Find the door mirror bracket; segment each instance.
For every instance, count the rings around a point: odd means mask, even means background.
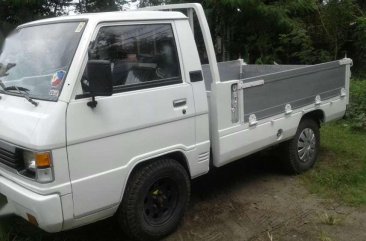
[[[87,101],[87,106],[88,106],[93,109],[96,107],[98,102],[95,100],[95,96],[90,97],[92,98],[92,100],[88,102]]]

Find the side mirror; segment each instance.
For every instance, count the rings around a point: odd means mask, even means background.
[[[92,102],[88,102],[88,106],[92,108],[96,107],[97,103],[95,99],[96,96],[111,96],[113,93],[113,85],[111,65],[110,61],[102,60],[89,60],[87,64],[87,77],[89,84],[89,91],[92,98]]]

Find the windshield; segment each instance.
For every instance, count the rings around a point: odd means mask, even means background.
[[[0,79],[3,84],[2,86],[11,93],[18,94],[17,89],[21,89],[26,91],[31,98],[56,101],[60,93],[67,73],[82,34],[85,22],[68,22],[66,23],[59,23],[40,25],[21,28],[14,31],[5,41],[2,49],[0,53]],[[1,87],[0,91],[5,92]]]

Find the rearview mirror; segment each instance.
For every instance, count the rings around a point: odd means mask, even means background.
[[[112,74],[111,65],[110,61],[102,60],[89,60],[87,64],[87,77],[89,84],[89,92],[92,97],[92,101],[87,103],[89,107],[95,108],[97,104],[95,100],[95,96],[111,96],[113,92],[113,87]]]

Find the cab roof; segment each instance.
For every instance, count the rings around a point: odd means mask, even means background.
[[[133,10],[135,11],[118,11],[112,12],[90,13],[76,15],[56,17],[39,20],[23,24],[18,27],[25,27],[33,25],[62,22],[69,21],[92,21],[97,23],[100,22],[116,21],[152,20],[169,20],[184,19],[188,19],[185,15],[179,12],[167,11],[144,11],[139,10],[139,11]]]

